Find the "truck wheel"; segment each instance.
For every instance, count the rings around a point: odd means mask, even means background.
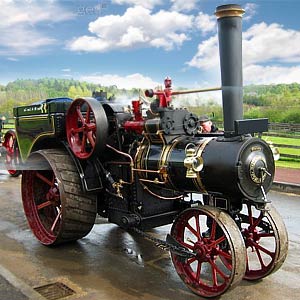
[[[10,131],[7,131],[4,137],[4,140],[3,145],[6,149],[6,155],[5,162],[8,173],[13,177],[17,177],[21,174],[21,170],[17,170],[20,163],[20,158],[18,145],[15,132],[12,130],[8,130]]]
[[[80,182],[79,175],[71,158],[65,150],[57,149],[50,149],[34,152],[30,155],[26,164],[26,170],[23,171],[22,180],[22,197],[24,209],[30,228],[39,241],[45,245],[53,245],[79,239],[88,234],[93,227],[96,215],[96,195],[88,195],[82,192]]]
[[[239,215],[241,223],[241,232],[244,238],[247,251],[247,265],[244,279],[249,280],[257,280],[267,276],[279,269],[285,260],[288,250],[288,234],[284,223],[281,217],[274,207],[270,204],[268,204],[265,211],[257,210],[253,205],[247,204],[247,207],[241,211]]]
[[[220,295],[230,288],[238,284],[242,279],[245,273],[246,267],[246,251],[244,242],[242,236],[238,227],[233,220],[227,213],[216,208],[203,206],[204,207],[191,208],[184,211],[177,217],[173,224],[171,231],[171,235],[176,239],[178,243],[194,252],[197,256],[190,258],[184,258],[176,254],[171,252],[172,261],[178,274],[186,285],[190,289],[196,294],[203,297],[216,297]]]

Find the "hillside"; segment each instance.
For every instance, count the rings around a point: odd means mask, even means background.
[[[38,100],[56,97],[66,97],[75,98],[81,96],[91,96],[93,91],[99,90],[103,90],[107,92],[109,96],[116,95],[114,96],[130,99],[137,97],[139,93],[139,89],[124,90],[126,89],[118,89],[116,85],[106,87],[96,84],[69,79],[43,78],[38,80],[26,79],[19,79],[9,83],[5,86],[0,84],[0,115],[12,116],[12,110],[14,106],[28,104]],[[264,85],[252,85],[244,87],[244,118],[256,118],[267,117],[271,122],[300,123],[300,84],[294,83],[292,84]],[[205,104],[199,102],[199,106],[190,108],[199,115],[205,113],[213,116],[216,121],[222,121],[222,108],[212,101]]]

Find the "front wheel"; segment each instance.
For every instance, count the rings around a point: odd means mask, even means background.
[[[239,229],[233,220],[227,213],[216,208],[204,206],[203,207],[191,208],[184,211],[178,216],[173,225],[171,231],[172,237],[176,239],[178,243],[194,252],[196,256],[189,258],[184,258],[173,253],[171,255],[173,263],[178,274],[187,286],[191,290],[198,295],[204,297],[215,297],[222,294],[230,288],[238,284],[242,279],[246,270],[246,251],[243,239]]]
[[[27,169],[23,171],[22,180],[22,198],[24,209],[30,228],[38,240],[45,245],[52,245],[79,239],[88,234],[93,227],[96,215],[96,196],[84,194],[81,190],[79,175],[71,158],[65,150],[54,149],[52,150],[42,150],[32,153],[28,159],[27,166],[32,168],[34,165],[34,170]]]
[[[284,223],[281,217],[274,207],[270,204],[267,205],[265,211],[258,210],[252,205],[248,203],[244,205],[244,208],[239,215],[241,226],[241,232],[244,238],[247,251],[247,267],[244,279],[249,280],[257,280],[265,277],[278,270],[286,259],[288,248],[288,234]]]

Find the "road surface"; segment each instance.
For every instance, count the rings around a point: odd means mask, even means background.
[[[15,299],[19,300],[34,299],[45,299],[32,289],[57,282],[70,288],[74,293],[66,299],[70,300],[74,299],[89,300],[97,299],[114,300],[124,299],[159,300],[195,300],[200,298],[190,292],[180,280],[173,267],[168,253],[157,248],[150,242],[137,235],[132,235],[102,219],[97,219],[97,223],[89,235],[81,240],[70,244],[57,247],[48,248],[38,243],[27,226],[20,197],[20,178],[12,178],[0,170],[0,276],[0,300]],[[234,289],[221,296],[221,300],[254,299],[272,300],[281,299],[298,299],[300,291],[300,203],[299,196],[270,192],[269,197],[284,218],[289,234],[289,253],[286,261],[280,270],[265,279],[255,283],[243,281]],[[156,236],[163,239],[171,227],[165,226],[150,232]],[[54,293],[64,289],[60,286],[53,289]],[[16,291],[8,281],[15,283]]]

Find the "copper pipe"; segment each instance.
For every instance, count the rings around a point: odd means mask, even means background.
[[[134,182],[134,178],[133,167],[134,165],[132,157],[128,154],[119,150],[118,150],[115,148],[107,144],[106,145],[107,147],[117,153],[124,156],[130,160],[130,169],[131,179],[129,183],[122,181],[123,183],[132,184]]]
[[[164,197],[157,194],[151,191],[145,184],[141,183],[141,184],[146,191],[153,196],[160,199],[165,200],[174,200],[179,199],[183,197],[183,195],[178,196],[174,197]]]

